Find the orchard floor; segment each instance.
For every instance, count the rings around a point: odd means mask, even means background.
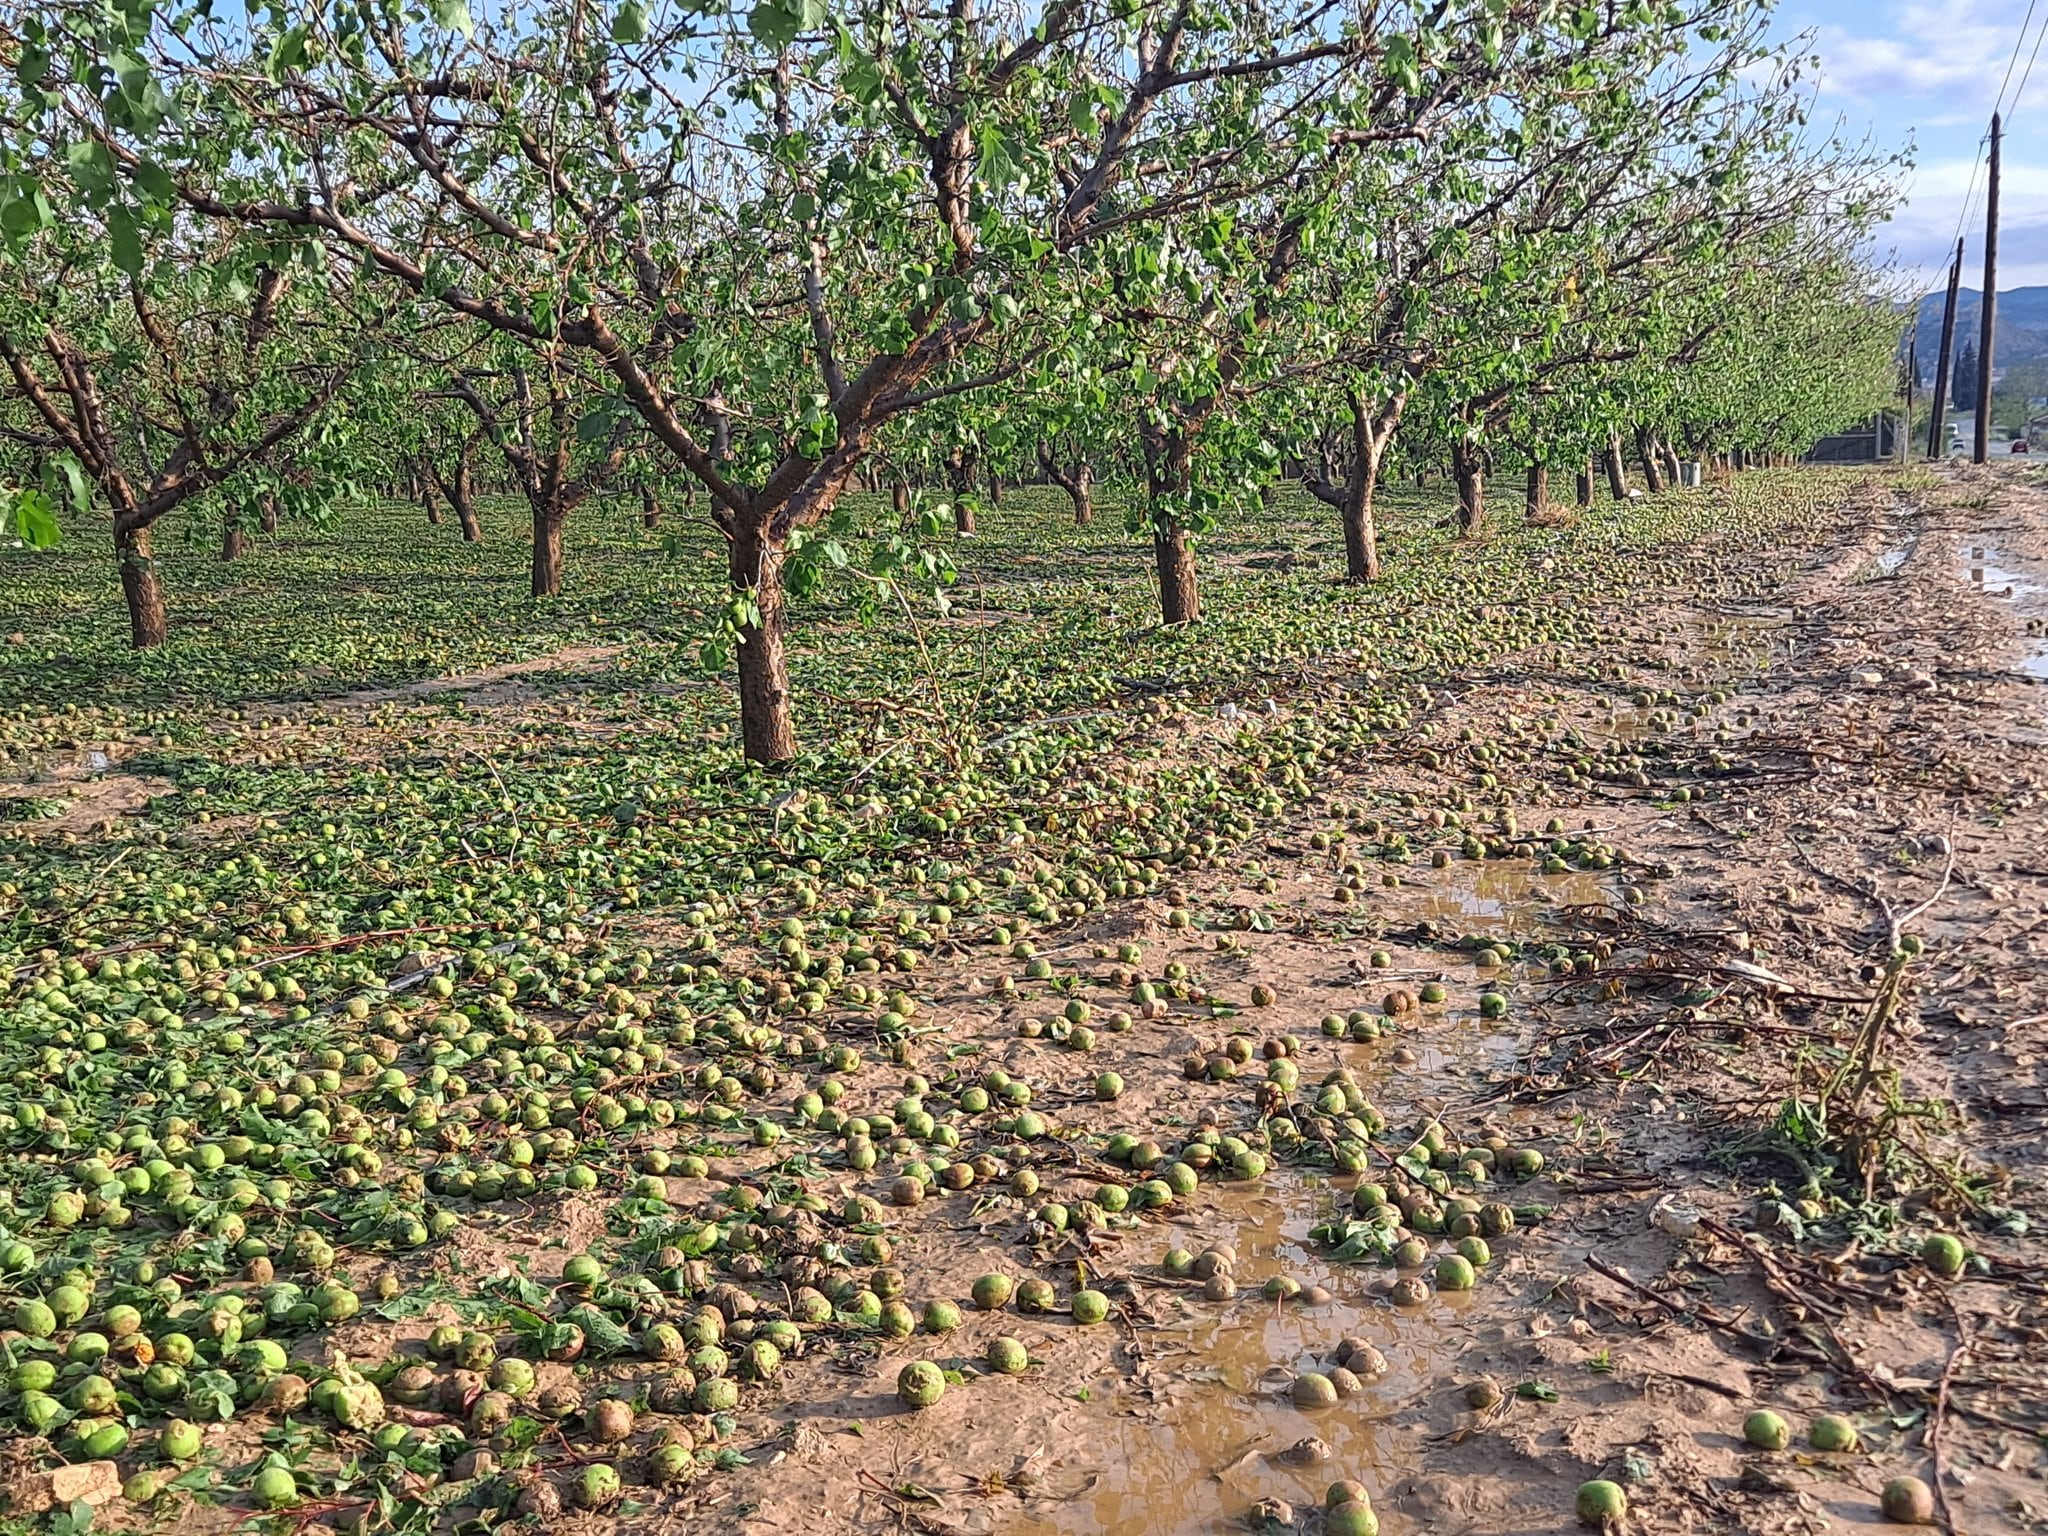
[[[1046,978],[988,943],[933,943],[894,1066],[866,1020],[828,1029],[865,1050],[846,1102],[877,1111],[918,1071],[943,1101],[991,1067],[1028,1081],[1053,1134],[1024,1144],[969,1127],[961,1146],[1038,1173],[1038,1193],[1019,1199],[1002,1178],[886,1210],[881,1224],[912,1308],[951,1299],[966,1321],[944,1336],[822,1331],[720,1426],[678,1415],[679,1430],[713,1454],[682,1487],[650,1487],[638,1471],[662,1413],[625,1447],[597,1447],[571,1422],[538,1430],[534,1461],[560,1490],[590,1461],[617,1461],[626,1493],[596,1512],[528,1497],[546,1530],[1189,1536],[1258,1524],[1315,1534],[1329,1483],[1365,1483],[1388,1536],[1562,1531],[1585,1479],[1622,1483],[1634,1531],[1876,1529],[1884,1481],[1915,1474],[1937,1490],[1939,1523],[1971,1534],[2048,1528],[2048,1025],[2048,479],[2004,466],[1828,477],[1807,518],[1756,543],[1705,535],[1649,576],[1572,575],[1601,639],[1506,645],[1435,678],[1395,729],[1327,765],[1221,858],[1188,860],[1155,890],[1032,929]],[[556,655],[487,658],[443,680],[390,680],[313,705],[265,705],[274,724],[235,751],[417,752],[420,710],[444,709],[435,762],[527,763],[567,735],[632,732],[632,709],[563,714],[551,702],[616,691],[603,624]],[[1335,1259],[1325,1230],[1430,1121],[1455,1144],[1541,1148],[1542,1172],[1470,1186],[1519,1213],[1472,1288],[1395,1305],[1392,1266]],[[414,1315],[349,1321],[292,1345],[296,1358],[418,1356],[434,1323],[478,1318],[452,1294],[511,1268],[553,1287],[568,1255],[621,1230],[608,1205],[629,1151],[696,1144],[681,1128],[615,1142],[601,1191],[479,1206],[450,1240],[375,1261],[431,1303]],[[1348,1069],[1389,1124],[1359,1176],[1277,1142],[1263,1178],[1216,1180],[1145,1216],[1054,1232],[1033,1213],[1134,1181],[1106,1139],[1298,1124],[1312,1146],[1332,1120],[1303,1109],[1331,1070]],[[1122,703],[1144,729],[1070,765],[1146,790],[1296,733],[1376,679],[1365,657],[1307,657],[1233,701]],[[737,1185],[823,1197],[793,1230],[851,1246],[835,1219],[848,1196],[888,1197],[900,1158],[868,1171],[720,1137],[711,1179],[668,1178],[674,1208],[709,1213]],[[218,1500],[112,1506],[107,1524],[205,1531],[243,1518],[235,1474],[276,1443],[277,1426],[250,1414],[213,1432]],[[985,1272],[1099,1288],[1113,1304],[1103,1325],[968,1305]],[[408,1474],[383,1518],[445,1527],[498,1509],[500,1479]],[[1335,1407],[1298,1409],[1287,1388],[1350,1338],[1372,1342],[1387,1368]],[[678,956],[689,931],[657,902],[607,915],[613,944]],[[1233,1248],[1237,1296],[1221,1303],[1162,1266],[1169,1249]],[[255,833],[272,807],[201,823],[157,807],[189,858]],[[153,778],[101,817],[61,822],[88,867],[120,856],[91,843],[149,800]],[[913,1411],[896,1400],[898,1370],[922,1358],[953,1372],[937,1404]],[[582,1391],[619,1381],[642,1402],[662,1368],[625,1360],[583,1370]],[[1467,832],[1498,838],[1503,797],[1535,856],[1469,857]],[[1971,1259],[1954,1279],[1931,1274],[1919,1251],[1930,1232],[1961,1235]],[[1264,1091],[1263,1048],[1292,1035],[1302,1090]],[[1805,1428],[1823,1411],[1855,1421],[1860,1450],[1813,1452]],[[1744,1418],[1768,1407],[1791,1424],[1788,1450],[1747,1446]],[[361,1484],[279,1518],[360,1521]],[[1021,1340],[1032,1366],[1014,1378],[981,1367],[994,1337]],[[1093,1048],[1072,1050],[1043,1025],[1086,1002]],[[1325,1020],[1386,1017],[1378,1039],[1330,1038]],[[433,1402],[399,1416],[427,1433],[462,1421]],[[791,1289],[772,1269],[748,1284],[771,1313]],[[1234,1036],[1254,1047],[1241,1075],[1210,1068]],[[1263,1294],[1275,1276],[1328,1292],[1310,1303]],[[1447,1000],[1406,1009],[1388,997],[1436,982]],[[805,1082],[796,1070],[767,1099],[778,1119]],[[963,875],[1027,854],[955,856]],[[1467,1407],[1481,1377],[1503,1389],[1494,1407]],[[1159,984],[1157,1005],[1131,1006],[1138,976]],[[1574,855],[1541,865],[1553,836]]]

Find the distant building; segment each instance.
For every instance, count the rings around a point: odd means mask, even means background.
[[[1811,463],[1868,463],[1896,458],[1898,447],[1898,422],[1889,412],[1880,412],[1854,429],[1822,438],[1805,454],[1805,461]]]

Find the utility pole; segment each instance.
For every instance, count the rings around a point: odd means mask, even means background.
[[[1902,465],[1910,460],[1911,423],[1917,384],[1917,337],[1909,334],[1906,373],[1904,418],[1898,436],[1898,456]]]
[[[1992,409],[1993,344],[1996,308],[1996,275],[1999,205],[2000,155],[2002,132],[2001,118],[1995,112],[1991,120],[1988,166],[1986,227],[1978,367],[1978,397],[1976,407],[1973,463],[1984,464],[1988,459]]]
[[[1927,449],[1929,459],[1942,458],[1945,446],[1942,439],[1946,421],[1946,411],[1952,385],[1951,370],[1961,262],[1965,243],[1959,236],[1950,271],[1938,355]]]

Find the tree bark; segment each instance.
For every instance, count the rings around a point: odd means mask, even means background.
[[[1375,497],[1385,455],[1404,412],[1407,395],[1404,391],[1385,403],[1376,419],[1361,392],[1350,392],[1352,461],[1342,492],[1340,511],[1346,546],[1347,584],[1360,585],[1377,581],[1382,569],[1377,543]],[[1310,486],[1320,499],[1328,499],[1319,487]]]
[[[761,528],[743,521],[735,528],[729,551],[729,573],[734,589],[752,595],[760,620],[741,629],[737,651],[743,749],[748,760],[768,764],[788,761],[797,754],[784,641],[785,609],[782,550],[767,541]]]
[[[1588,457],[1576,475],[1575,497],[1577,505],[1582,508],[1590,507],[1593,503],[1595,478],[1592,459]]]
[[[443,520],[438,501],[431,485],[421,484],[419,493],[427,523],[431,526],[439,526]]]
[[[893,511],[899,519],[907,517],[910,509],[910,489],[906,481],[896,478],[891,485],[891,496]]]
[[[531,573],[531,590],[534,598],[560,595],[563,583],[563,536],[568,510],[557,497],[543,496],[533,501],[533,549]]]
[[[1525,483],[1525,518],[1536,520],[1542,516],[1548,504],[1548,467],[1540,461],[1532,461],[1527,468]]]
[[[1659,444],[1667,480],[1671,485],[1676,486],[1681,478],[1680,469],[1680,457],[1673,445],[1660,439]]]
[[[477,543],[481,541],[482,533],[474,498],[473,475],[468,459],[464,456],[458,460],[454,476],[448,487],[448,496],[456,511],[464,542]]]
[[[1039,448],[1039,461],[1047,479],[1067,493],[1073,503],[1075,526],[1080,527],[1088,526],[1093,516],[1092,495],[1093,478],[1091,465],[1085,457],[1078,458],[1071,473],[1061,467],[1055,450],[1041,441]]]
[[[1626,500],[1628,493],[1626,470],[1618,434],[1612,434],[1603,455],[1605,469],[1612,498],[1616,500]]]
[[[654,488],[650,485],[641,487],[641,527],[645,530],[653,530],[659,527],[662,517],[662,506]]]
[[[949,450],[946,459],[946,468],[951,489],[956,532],[964,536],[973,536],[976,532],[976,520],[973,502],[973,457],[962,448],[957,446]]]
[[[1636,444],[1647,490],[1653,495],[1664,490],[1664,478],[1660,455],[1657,450],[1655,436],[1647,427],[1637,429]]]
[[[1002,503],[1003,485],[1000,476],[992,472],[987,477],[987,484],[990,503],[993,508],[1000,508]]]
[[[220,557],[222,562],[232,562],[247,552],[247,535],[230,513],[224,521]]]
[[[1092,496],[1092,468],[1084,458],[1077,465],[1067,489],[1073,504],[1075,526],[1086,527],[1092,522],[1093,513]]]
[[[153,556],[150,530],[146,527],[123,531],[117,517],[115,537],[116,555],[131,628],[131,648],[138,650],[154,649],[165,643],[168,633],[168,617],[162,587]]]
[[[1461,436],[1453,444],[1453,466],[1459,498],[1458,523],[1462,535],[1469,536],[1477,533],[1482,526],[1485,514],[1483,457],[1476,445]]]
[[[1154,536],[1155,556],[1160,588],[1162,617],[1165,624],[1176,625],[1194,622],[1201,616],[1194,552],[1185,530],[1176,523],[1162,529],[1155,527]]]
[[[280,509],[276,495],[266,492],[260,500],[260,530],[267,535],[274,535],[278,530],[280,518]]]

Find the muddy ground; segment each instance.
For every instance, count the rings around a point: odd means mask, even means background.
[[[2048,481],[2004,467],[1874,475],[1762,570],[1730,568],[1711,544],[1671,563],[1663,601],[1615,608],[1598,651],[1541,650],[1451,682],[1416,731],[1382,741],[1233,867],[1040,939],[1054,985],[982,956],[944,961],[925,979],[908,1062],[862,1075],[847,1108],[884,1109],[904,1072],[1026,1075],[1062,1136],[1005,1152],[1002,1178],[885,1214],[908,1303],[959,1302],[985,1271],[1102,1288],[1116,1305],[1107,1324],[970,1309],[959,1332],[820,1346],[756,1391],[722,1445],[746,1458],[675,1492],[636,1486],[610,1511],[551,1515],[548,1530],[1201,1534],[1264,1522],[1313,1534],[1331,1481],[1363,1481],[1389,1534],[1568,1530],[1577,1485],[1604,1476],[1628,1487],[1631,1530],[1800,1532],[1877,1526],[1884,1480],[1913,1473],[1939,1491],[1938,1521],[1965,1533],[2048,1529],[2048,1272],[2039,1240],[2048,1139]],[[1297,1039],[1303,1084],[1346,1067],[1392,1124],[1386,1146],[1433,1118],[1465,1146],[1490,1133],[1545,1154],[1543,1173],[1489,1190],[1521,1213],[1473,1290],[1397,1307],[1389,1266],[1335,1262],[1309,1234],[1371,1179],[1276,1165],[1262,1180],[1216,1182],[1139,1224],[1065,1236],[1033,1226],[1035,1208],[1125,1179],[1088,1133],[1242,1131],[1260,1120],[1259,1062],[1230,1082],[1184,1076],[1231,1040]],[[600,1208],[552,1202],[428,1261],[474,1274],[520,1260],[545,1279],[604,1229]],[[1504,791],[1526,839],[1550,821],[1615,851],[1604,867],[1545,873],[1534,858],[1468,858],[1466,828],[1491,828]],[[1163,750],[1190,754],[1217,731],[1285,731],[1348,678],[1333,667],[1275,706],[1164,714]],[[1298,1410],[1285,1387],[1351,1337],[1371,1341],[1387,1369],[1335,1408]],[[1435,980],[1447,999],[1402,1013],[1380,1040],[1331,1040],[1321,1024]],[[1169,1248],[1233,1247],[1238,1296],[1219,1303],[1161,1268]],[[334,1332],[358,1359],[417,1349],[441,1312]],[[1192,996],[1134,1010],[1118,949],[1133,943],[1148,977],[1184,964]],[[958,1372],[939,1404],[915,1413],[896,1401],[897,1371],[918,1358]],[[1026,1032],[1078,997],[1103,1026],[1086,1054]],[[867,1175],[820,1168],[805,1184],[831,1201],[888,1194],[892,1162]],[[1954,1280],[1930,1275],[1918,1249],[1934,1231],[1963,1234],[1973,1260]],[[683,1207],[774,1161],[766,1152],[670,1185]],[[1853,1418],[1861,1450],[1815,1453],[1804,1430],[1824,1410]],[[991,1338],[1021,1339],[1033,1368],[1018,1379],[977,1374]],[[1791,1422],[1788,1451],[1745,1446],[1744,1417],[1767,1406]],[[1417,856],[1395,865],[1366,854],[1369,821],[1406,831]],[[527,698],[525,667],[439,684]],[[336,717],[433,697],[425,687],[342,701]],[[1276,1275],[1328,1292],[1306,1304],[1260,1294]],[[1552,943],[1589,963],[1561,976],[1536,951]],[[1466,1389],[1490,1376],[1503,1401],[1475,1412]],[[1035,1197],[1006,1192],[1014,1166],[1038,1172]],[[1115,1103],[1094,1097],[1105,1069],[1127,1085]],[[1514,951],[1504,969],[1474,950],[1482,939]],[[1505,1018],[1480,1017],[1482,993],[1508,997]],[[194,1530],[231,1513],[185,1509]]]
[[[1313,1528],[1323,1488],[1340,1476],[1368,1483],[1388,1532],[1553,1532],[1568,1527],[1579,1481],[1623,1481],[1637,1530],[1812,1531],[1876,1526],[1883,1481],[1915,1473],[1940,1490],[1938,1519],[1969,1533],[2048,1527],[2048,1279],[2038,1241],[2048,1094],[2048,493],[2020,473],[1880,478],[1811,530],[1782,591],[1702,602],[1712,551],[1661,607],[1618,614],[1604,677],[1583,657],[1542,656],[1453,690],[1433,724],[1434,767],[1419,740],[1364,763],[1326,801],[1349,808],[1403,789],[1442,806],[1476,783],[1461,731],[1495,739],[1504,720],[1557,720],[1618,751],[1589,788],[1564,783],[1569,747],[1482,765],[1513,790],[1521,821],[1597,827],[1624,857],[1611,872],[1543,875],[1525,861],[1402,869],[1403,886],[1334,900],[1343,854],[1310,851],[1311,836],[1346,826],[1343,810],[1273,830],[1263,862],[1273,893],[1227,878],[1180,894],[1218,928],[1255,909],[1273,931],[1178,935],[1167,903],[1114,913],[1059,947],[1101,973],[1120,942],[1190,965],[1221,995],[1269,983],[1278,1001],[1230,1020],[1142,1019],[1083,1058],[1015,1035],[1016,1019],[1048,1009],[975,997],[990,977],[963,973],[942,1013],[951,1039],[982,1035],[993,1058],[1066,1089],[1065,1124],[1242,1123],[1251,1089],[1181,1080],[1181,1059],[1240,1030],[1301,1038],[1304,1069],[1351,1066],[1396,1125],[1433,1112],[1467,1140],[1489,1125],[1550,1150],[1550,1169],[1507,1197],[1552,1210],[1502,1243],[1479,1289],[1403,1310],[1385,1299],[1391,1270],[1326,1262],[1307,1233],[1355,1181],[1286,1173],[1196,1196],[1191,1213],[1083,1253],[1077,1242],[1041,1244],[1041,1272],[1069,1281],[1077,1260],[1118,1297],[1124,1327],[972,1314],[962,1334],[802,1364],[783,1390],[792,1412],[752,1422],[754,1468],[719,1489],[718,1518],[760,1531],[1198,1532],[1268,1517]],[[1014,1272],[1023,1211],[997,1196],[968,1227],[923,1212],[902,1223],[917,1285],[958,1293],[985,1267]],[[1599,983],[1560,986],[1523,964],[1505,1022],[1473,1016],[1484,971],[1443,961],[1459,934],[1614,946]],[[1024,1339],[1042,1373],[1022,1391],[958,1389],[922,1415],[900,1409],[890,1388],[908,1358],[973,1361],[1004,1332]],[[1832,1140],[1800,1142],[1784,1106],[1815,1106],[1881,997],[1894,926],[1924,943],[1877,1038],[1874,1079],[1852,1110],[1838,1089]],[[1350,1335],[1376,1342],[1390,1366],[1360,1399],[1305,1413],[1278,1390]],[[1369,1045],[1326,1041],[1318,1020],[1437,976],[1450,1004]],[[1241,1296],[1220,1307],[1160,1271],[1167,1248],[1235,1245]],[[1856,1123],[1869,1122],[1871,1204],[1798,1216],[1812,1165],[1853,1190]],[[1977,1259],[1956,1281],[1934,1279],[1913,1255],[1933,1230],[1966,1231]],[[1811,1452],[1803,1429],[1822,1410],[1857,1422],[1859,1453]],[[1761,1406],[1784,1413],[1795,1440],[1782,1454],[1745,1446],[1743,1420]],[[1332,1292],[1324,1307],[1261,1300],[1257,1286],[1280,1273]],[[1133,1085],[1115,1106],[1082,1102],[1104,1065]],[[1507,1389],[1501,1408],[1469,1411],[1463,1389],[1483,1375]],[[1720,731],[1722,767],[1678,804]],[[1890,1229],[1875,1213],[1903,1188],[1907,1225]]]

